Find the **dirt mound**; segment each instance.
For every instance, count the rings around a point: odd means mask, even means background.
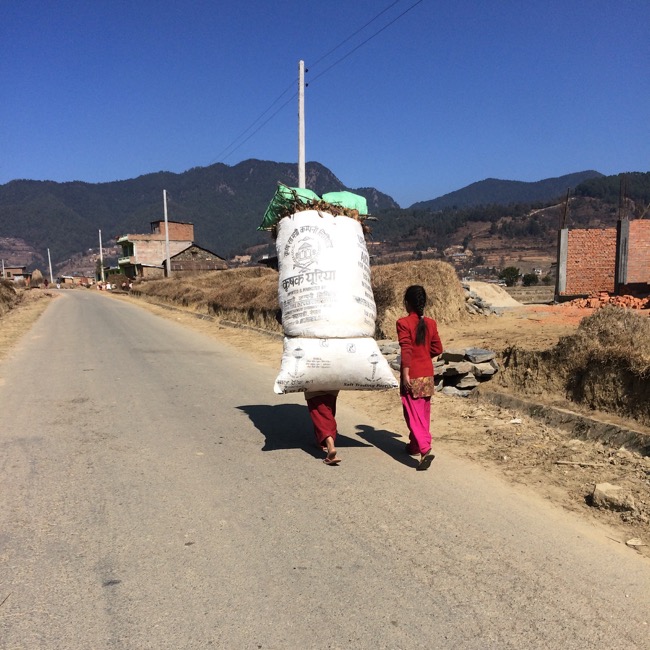
[[[604,307],[583,320],[575,334],[561,338],[553,349],[537,352],[512,346],[503,353],[503,368],[498,381],[513,392],[531,395],[545,395],[554,394],[591,408],[633,418],[646,425],[650,425],[650,320],[647,316],[618,307]]]
[[[377,309],[377,338],[396,338],[396,320],[405,315],[403,304],[404,292],[409,285],[416,284],[422,285],[426,289],[428,298],[425,314],[435,319],[441,324],[453,324],[470,318],[465,305],[464,291],[453,267],[448,263],[431,260],[404,262],[372,267],[372,281]]]
[[[483,282],[473,281],[468,283],[470,290],[477,294],[483,301],[494,307],[500,308],[517,307],[521,307],[522,304],[510,296],[504,288],[494,284]]]

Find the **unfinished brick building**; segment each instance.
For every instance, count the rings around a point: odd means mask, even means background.
[[[556,300],[561,301],[595,295],[601,292],[620,295],[625,293],[646,294],[650,292],[650,220],[642,219],[633,220],[619,219],[616,228],[596,229],[561,229],[558,238],[558,254],[556,294]]]

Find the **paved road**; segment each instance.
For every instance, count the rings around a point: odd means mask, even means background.
[[[430,648],[459,649],[650,648],[650,562],[544,502],[528,498],[468,463],[448,457],[438,458],[430,472],[416,473],[400,454],[402,443],[353,410],[340,409],[343,465],[327,468],[311,443],[309,421],[302,399],[272,395],[274,372],[199,334],[102,294],[69,290],[53,303],[0,370],[0,649],[185,649]]]

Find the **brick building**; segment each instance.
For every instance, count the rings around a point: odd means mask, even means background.
[[[588,296],[603,292],[614,294],[631,293],[650,293],[650,220],[639,219],[635,220],[620,219],[616,228],[596,229],[563,229],[559,232],[556,295],[556,300],[568,299],[580,296]]]
[[[27,284],[29,284],[31,279],[31,272],[28,272],[26,266],[9,266],[3,264],[2,269],[2,278],[16,282],[22,279]]]
[[[141,278],[164,277],[166,261],[166,235],[165,226],[167,226],[169,244],[170,268],[172,272],[193,272],[215,270],[221,270],[227,267],[226,261],[217,255],[193,243],[194,237],[194,224],[184,222],[159,220],[151,223],[151,234],[128,234],[118,238],[117,242],[122,248],[122,255],[118,260],[119,271],[131,279]]]

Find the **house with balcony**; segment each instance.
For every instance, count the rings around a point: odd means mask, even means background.
[[[171,273],[189,273],[225,269],[228,265],[223,258],[199,246],[194,243],[194,224],[182,222],[158,220],[151,223],[151,232],[146,234],[128,234],[117,238],[117,244],[122,247],[122,254],[118,259],[119,272],[132,279],[155,278],[164,277],[166,268],[166,232],[168,232],[170,264]]]

